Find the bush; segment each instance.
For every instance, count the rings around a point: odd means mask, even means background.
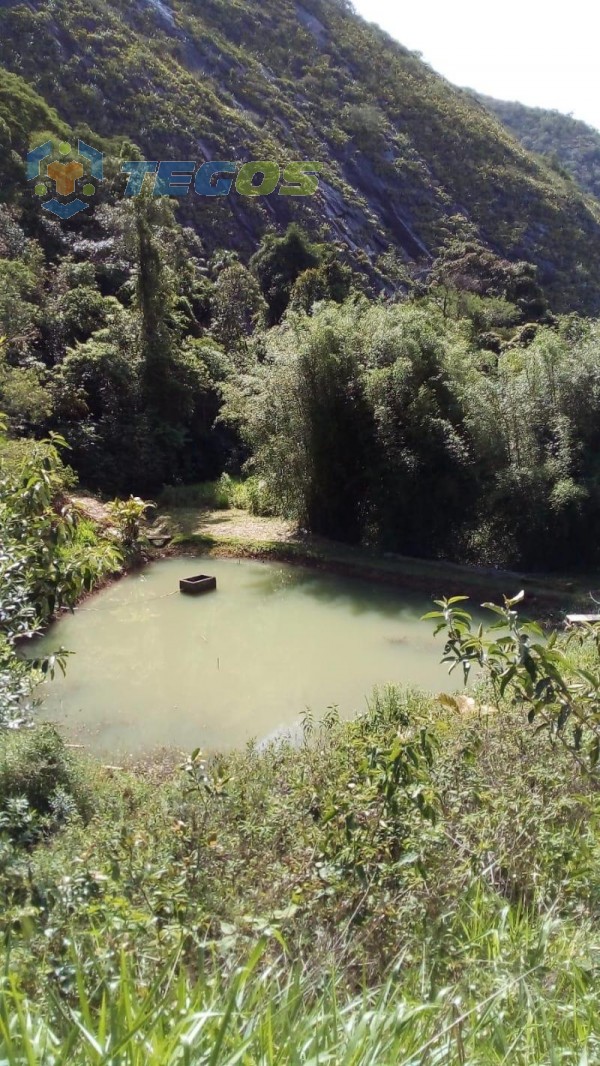
[[[14,801],[25,801],[30,811],[39,816],[52,819],[58,810],[64,810],[68,807],[86,816],[91,812],[91,792],[81,763],[76,763],[55,728],[48,723],[35,728],[21,731],[7,731],[0,734],[0,815],[14,808]]]
[[[160,508],[202,508],[218,510],[227,510],[231,508],[246,510],[255,515],[268,516],[279,513],[276,502],[272,496],[265,480],[256,476],[252,476],[243,481],[224,472],[218,480],[189,485],[174,486],[166,487],[159,498]]]
[[[278,503],[269,489],[269,485],[264,479],[257,476],[251,476],[245,481],[236,486],[236,506],[248,510],[251,514],[259,516],[273,516],[279,513]]]
[[[523,722],[521,709],[502,703],[495,714],[465,702],[458,714],[423,694],[388,689],[375,694],[366,714],[346,724],[331,710],[320,727],[306,714],[303,742],[255,746],[214,759],[191,758],[174,779],[163,765],[113,776],[97,771],[93,778],[95,816],[85,828],[68,814],[75,786],[48,779],[53,817],[65,820],[64,831],[40,843],[26,797],[5,804],[5,822],[19,838],[8,853],[0,840],[0,929],[8,943],[11,981],[0,981],[0,1059],[85,1066],[93,1055],[114,1061],[117,1047],[130,1065],[244,1061],[305,1065],[322,1059],[342,1063],[485,1063],[596,1062],[598,1045],[598,795],[577,772],[562,745],[549,758],[550,740]],[[52,730],[43,742],[32,734],[17,739],[21,769],[13,786],[28,788],[28,758],[61,766],[65,757]]]
[[[159,507],[164,508],[202,508],[220,510],[227,510],[234,506],[234,497],[236,493],[237,484],[228,474],[224,474],[217,480],[187,485],[169,486],[164,489],[159,498]]]

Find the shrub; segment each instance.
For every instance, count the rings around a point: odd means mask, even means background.
[[[20,731],[7,731],[0,735],[0,812],[7,812],[16,801],[25,801],[32,812],[46,818],[52,818],[60,810],[65,810],[70,805],[84,815],[89,813],[91,802],[90,788],[86,781],[82,765],[75,762],[55,728],[49,724],[42,724],[36,728]]]

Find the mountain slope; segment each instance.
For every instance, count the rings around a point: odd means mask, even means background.
[[[584,192],[600,199],[600,132],[584,122],[556,111],[529,107],[516,102],[500,101],[493,98],[473,93],[477,100],[498,118],[526,149],[547,156],[551,166],[562,168],[574,178]]]
[[[542,161],[526,152],[480,104],[448,83],[377,28],[356,17],[342,0],[142,0],[34,0],[19,5],[0,0],[0,62],[24,78],[69,125],[87,127],[87,136],[128,138],[138,144],[146,158],[316,160],[324,164],[319,194],[315,201],[231,196],[214,204],[190,196],[181,203],[180,218],[196,227],[209,247],[230,246],[249,256],[267,227],[297,219],[324,237],[346,241],[357,257],[372,261],[392,247],[406,260],[427,264],[448,233],[447,218],[462,213],[492,249],[512,259],[527,259],[538,264],[541,278],[556,310],[600,311],[600,208]]]

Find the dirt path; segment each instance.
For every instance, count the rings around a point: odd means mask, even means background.
[[[260,542],[290,542],[296,539],[293,523],[280,518],[254,516],[240,509],[218,510],[195,508],[175,508],[150,513],[149,529],[154,532],[161,531],[184,535],[205,534],[224,538]],[[82,493],[70,496],[73,506],[84,516],[102,527],[108,527],[111,523],[107,504],[90,495]]]
[[[225,538],[258,542],[290,542],[296,539],[293,523],[280,518],[254,516],[245,511],[236,509],[224,510],[204,510],[196,508],[184,509],[173,509],[166,512],[160,512],[156,520],[176,534],[189,535],[202,534]]]

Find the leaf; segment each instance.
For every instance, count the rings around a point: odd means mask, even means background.
[[[459,712],[459,706],[457,700],[453,696],[442,693],[443,694],[439,694],[437,698],[439,703],[445,708],[452,711]]]
[[[452,611],[452,620],[461,619],[465,621],[470,623],[472,620],[472,616],[468,612],[458,609]]]
[[[291,904],[284,909],[275,911],[273,915],[274,920],[278,922],[292,920],[300,909],[297,904]]]
[[[592,687],[596,690],[600,689],[600,679],[588,671],[580,668],[575,671],[577,675],[582,677],[589,682]]]
[[[409,865],[414,865],[420,862],[420,855],[415,852],[409,852],[400,858],[396,863],[396,867],[403,867]]]
[[[500,695],[503,696],[505,692],[507,687],[512,680],[515,676],[517,672],[516,666],[512,666],[501,676],[500,685]]]
[[[525,591],[521,590],[516,596],[511,599],[505,599],[506,606],[511,608],[516,605],[524,601],[525,597]]]
[[[492,611],[504,619],[506,618],[506,613],[504,609],[493,603],[489,602],[486,602],[481,605],[482,608]]]

